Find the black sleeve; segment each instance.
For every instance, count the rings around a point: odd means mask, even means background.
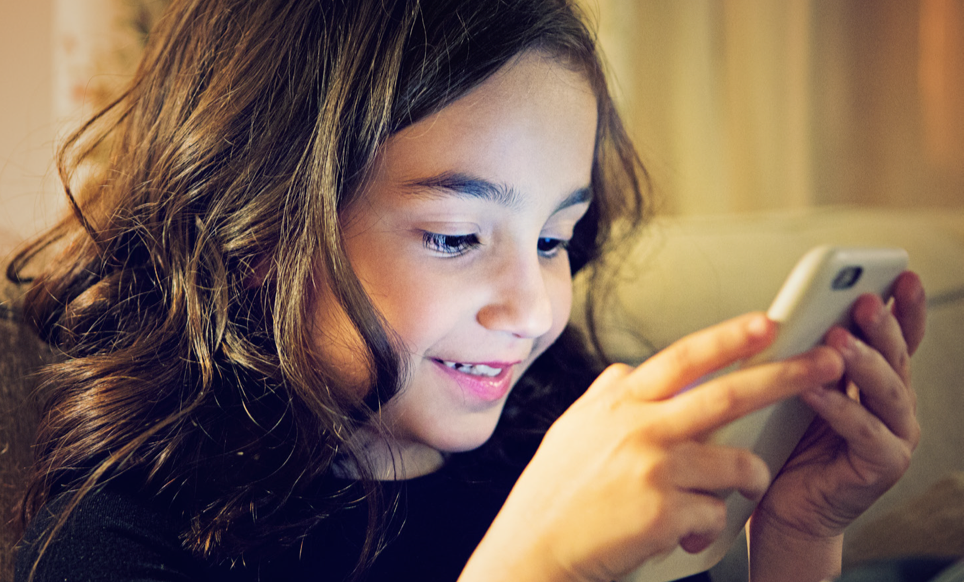
[[[112,486],[86,496],[70,515],[64,526],[41,554],[41,550],[48,537],[48,532],[57,522],[60,514],[70,501],[71,494],[62,494],[48,503],[30,523],[23,541],[18,545],[15,566],[15,582],[26,582],[36,562],[37,570],[33,582],[153,581],[157,582],[201,580],[199,564],[180,546],[178,522],[165,508],[122,488]]]

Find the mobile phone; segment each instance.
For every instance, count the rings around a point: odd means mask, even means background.
[[[821,246],[813,249],[803,256],[785,281],[767,313],[768,317],[779,324],[776,339],[767,349],[742,364],[750,366],[791,357],[809,350],[822,342],[827,331],[837,325],[851,327],[850,311],[858,296],[871,292],[887,300],[896,278],[907,268],[908,256],[904,250],[896,248],[856,248]],[[798,398],[791,398],[750,414],[718,430],[712,437],[712,442],[752,450],[764,460],[775,478],[814,418],[814,412]],[[653,558],[625,578],[623,582],[669,581],[709,569],[723,558],[743,529],[759,500],[749,500],[733,490],[724,496],[727,507],[727,526],[715,542],[699,553],[691,554],[678,547],[670,553]]]

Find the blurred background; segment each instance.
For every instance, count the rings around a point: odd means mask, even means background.
[[[957,0],[586,0],[599,23],[600,36],[615,76],[616,91],[631,130],[665,198],[665,212],[688,214],[798,207],[825,204],[856,204],[902,207],[963,207],[963,2]]]
[[[657,185],[661,213],[687,215],[796,208],[838,204],[901,208],[963,208],[963,2],[957,0],[584,0],[597,25],[620,106]],[[0,230],[26,237],[64,210],[52,161],[56,142],[120,84],[134,65],[142,38],[166,0],[0,0],[0,199]]]
[[[846,563],[912,554],[963,555],[964,347],[963,313],[964,99],[963,1],[959,0],[577,0],[587,5],[605,51],[617,101],[655,182],[660,212],[670,217],[660,243],[646,236],[636,248],[617,294],[624,302],[613,312],[608,345],[618,360],[639,361],[680,336],[735,314],[766,306],[789,267],[810,243],[874,244],[906,247],[928,290],[930,331],[914,367],[914,383],[920,391],[923,441],[909,473],[847,536]],[[58,142],[123,85],[136,64],[145,35],[168,0],[0,0],[0,250],[52,223],[67,207],[52,163]],[[715,580],[746,579],[744,544],[715,570]],[[905,505],[935,483],[928,495],[939,503]]]

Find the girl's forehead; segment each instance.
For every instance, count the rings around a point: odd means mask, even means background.
[[[537,205],[548,210],[556,209],[566,199],[587,199],[595,145],[597,121],[597,102],[585,75],[540,55],[522,55],[460,99],[392,136],[384,145],[365,191],[373,195],[393,193],[396,199],[380,203],[407,203],[407,196],[455,196],[496,202],[515,201],[518,207]]]
[[[527,53],[509,63],[464,96],[437,112],[402,130],[390,138],[383,149],[385,153],[393,153],[394,162],[415,167],[421,157],[426,163],[430,149],[441,161],[465,155],[471,164],[484,151],[510,154],[528,138],[545,137],[548,155],[556,155],[560,150],[577,142],[589,142],[590,148],[595,137],[597,110],[596,98],[585,75],[541,54]]]
[[[552,100],[578,103],[581,107],[591,102],[595,107],[596,99],[588,79],[582,71],[567,66],[560,60],[535,51],[528,51],[511,60],[476,87],[460,98],[432,116],[469,117],[474,119],[486,114],[506,115],[526,110],[529,105],[548,103]],[[536,111],[526,111],[530,115],[534,115]]]

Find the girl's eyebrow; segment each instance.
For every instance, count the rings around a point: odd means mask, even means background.
[[[428,189],[442,191],[462,197],[470,197],[496,203],[515,210],[521,206],[522,195],[513,188],[505,184],[497,183],[463,173],[446,171],[429,177],[406,181],[403,185],[408,189]],[[575,190],[565,197],[555,209],[553,214],[568,207],[589,202],[592,198],[592,189],[588,185]]]

